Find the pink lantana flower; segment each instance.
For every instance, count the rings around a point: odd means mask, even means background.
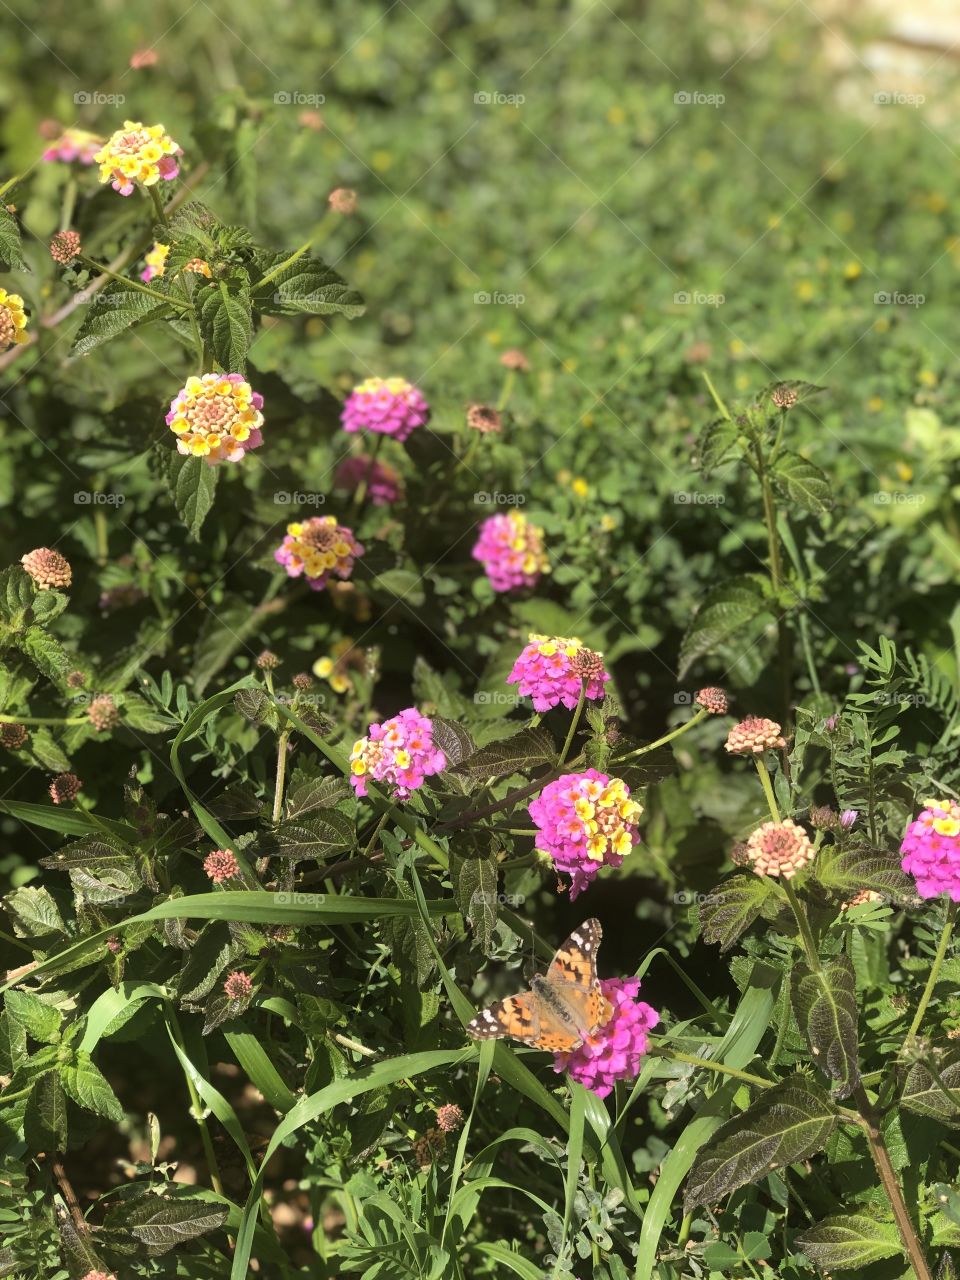
[[[368,735],[357,741],[351,753],[351,782],[358,796],[366,796],[368,779],[392,786],[394,798],[407,799],[412,792],[422,786],[426,778],[442,771],[448,765],[444,753],[434,742],[432,721],[413,708],[407,708],[388,720],[370,725]]]
[[[635,1078],[639,1072],[642,1059],[648,1049],[648,1034],[660,1021],[659,1014],[649,1005],[636,999],[640,986],[638,978],[600,980],[602,993],[612,1005],[612,1013],[605,1023],[579,1047],[568,1053],[555,1053],[554,1071],[567,1074],[603,1099],[609,1094],[618,1080]]]

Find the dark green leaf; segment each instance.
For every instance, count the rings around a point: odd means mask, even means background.
[[[816,1064],[834,1082],[833,1089],[836,1098],[847,1097],[858,1085],[860,1078],[858,1063],[858,1011],[854,969],[849,957],[843,954],[824,962],[820,971],[812,972],[805,967],[801,968],[793,985],[794,1008],[798,1023],[804,1029]]]
[[[45,1003],[37,996],[31,992],[13,989],[5,993],[5,1011],[35,1040],[42,1043],[54,1043],[57,1039],[63,1015],[55,1008]]]
[[[527,770],[554,760],[556,756],[556,746],[550,733],[541,726],[522,730],[510,738],[495,742],[479,750],[455,770],[475,777],[501,777]]]
[[[227,1218],[227,1209],[221,1206],[168,1191],[164,1196],[148,1195],[137,1201],[115,1206],[107,1216],[108,1225],[120,1227],[129,1232],[146,1246],[150,1256],[158,1256],[177,1246],[219,1228]]]
[[[727,951],[755,920],[768,900],[776,894],[776,889],[767,878],[751,875],[737,875],[714,888],[699,905],[699,917],[703,941],[710,943],[719,943],[721,951]]]
[[[60,1078],[65,1091],[76,1103],[86,1109],[118,1123],[123,1119],[124,1110],[109,1083],[94,1063],[88,1053],[78,1051],[74,1061],[61,1067]]]
[[[199,540],[199,531],[213,504],[218,474],[217,468],[210,465],[202,458],[184,457],[177,453],[171,453],[165,456],[165,473],[169,489],[179,516],[194,540]]]
[[[212,287],[205,287],[197,291],[197,316],[203,339],[224,371],[244,373],[247,354],[253,334],[250,293],[246,286],[222,280]]]
[[[681,644],[679,677],[682,678],[697,659],[712,652],[752,621],[769,612],[762,578],[750,575],[743,575],[721,584],[709,592],[691,622]]]
[[[903,1248],[896,1226],[891,1222],[882,1222],[865,1213],[830,1216],[812,1227],[804,1229],[794,1242],[821,1271],[861,1269],[884,1258],[902,1254]]]
[[[462,833],[451,848],[450,875],[457,904],[464,917],[470,924],[482,950],[489,953],[498,914],[498,891],[499,875],[495,854],[496,840],[478,833]]]
[[[69,667],[69,658],[60,643],[51,635],[38,626],[31,626],[18,637],[18,644],[23,653],[31,660],[40,672],[52,681],[57,682],[65,675]]]
[[[704,427],[697,441],[693,463],[706,477],[727,459],[733,452],[736,447],[740,432],[736,422],[725,418],[719,418]]]
[[[285,804],[286,816],[288,820],[316,809],[327,809],[335,807],[339,802],[351,795],[351,789],[346,780],[338,776],[322,776],[292,785],[288,791]]]
[[[825,1095],[801,1077],[795,1077],[765,1091],[746,1111],[722,1125],[701,1153],[687,1181],[684,1204],[686,1213],[692,1212],[698,1205],[711,1204],[747,1184],[758,1180],[771,1170],[805,1159],[822,1149],[838,1122],[837,1110]]]
[[[331,855],[352,848],[356,838],[353,823],[346,815],[336,810],[326,810],[319,816],[296,822],[286,822],[277,828],[274,836],[275,844],[270,846],[270,852],[284,857],[324,859]]]
[[[824,848],[811,868],[820,884],[839,893],[852,896],[863,889],[869,889],[882,894],[896,904],[911,904],[917,896],[914,881],[902,870],[900,857],[895,854],[868,848],[858,848],[839,853]]]
[[[21,238],[18,224],[14,215],[9,212],[4,201],[0,200],[0,260],[9,267],[19,270],[27,270],[27,266],[21,252]]]
[[[937,1064],[922,1062],[915,1062],[907,1074],[901,1099],[902,1105],[911,1111],[940,1120],[944,1123],[952,1125],[960,1122],[960,1055],[955,1052]]]
[[[469,732],[457,722],[435,716],[432,720],[434,744],[445,754],[448,769],[454,767],[462,763],[475,753],[476,746]]]
[[[84,320],[74,340],[73,355],[82,355],[146,322],[173,315],[173,307],[127,284],[116,281],[92,295]]]
[[[11,918],[15,934],[19,937],[39,938],[52,934],[66,935],[66,927],[56,903],[46,888],[26,885],[15,890],[4,899],[4,905]]]
[[[253,286],[253,301],[256,308],[265,314],[311,314],[320,315],[339,312],[351,318],[361,315],[364,310],[363,298],[321,260],[305,254],[289,262],[292,255],[261,250],[256,254],[256,263],[264,278]]]
[[[65,1149],[67,1138],[67,1101],[58,1074],[54,1071],[47,1071],[35,1083],[30,1094],[24,1116],[24,1136],[33,1151],[59,1151]]]

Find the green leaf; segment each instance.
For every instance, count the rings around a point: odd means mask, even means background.
[[[735,421],[725,418],[718,418],[703,428],[697,441],[693,462],[706,478],[729,457],[736,447],[740,434],[740,429]]]
[[[67,1103],[62,1084],[56,1071],[48,1071],[36,1081],[29,1097],[24,1117],[24,1136],[32,1151],[61,1151],[66,1147],[67,1135]]]
[[[755,920],[768,900],[778,892],[768,879],[759,876],[737,875],[713,889],[699,905],[699,917],[702,939],[708,943],[719,943],[721,951],[727,951]]]
[[[66,935],[67,929],[56,903],[47,889],[42,886],[25,885],[11,892],[4,900],[4,905],[12,920],[14,932],[20,938],[42,938],[51,934]]]
[[[821,1071],[834,1082],[833,1091],[837,1098],[845,1098],[857,1087],[860,1077],[858,1062],[858,1013],[855,972],[850,957],[842,954],[824,962],[820,971],[814,973],[804,966],[798,970],[799,980],[794,982],[792,991],[796,1020],[805,1031],[814,1060]]]
[[[448,768],[452,768],[462,763],[475,753],[477,748],[469,732],[457,722],[437,716],[432,718],[434,744],[445,754]]]
[[[124,1114],[123,1107],[109,1083],[86,1052],[78,1051],[75,1060],[60,1068],[60,1078],[66,1094],[84,1108],[115,1122],[122,1121]]]
[[[83,355],[144,323],[173,315],[173,307],[125,283],[116,280],[92,296],[83,322],[74,340],[72,355]]]
[[[199,531],[213,505],[219,470],[201,458],[183,456],[178,453],[169,453],[165,458],[164,470],[168,486],[179,516],[193,539],[199,542]]]
[[[19,636],[17,643],[22,652],[28,657],[42,674],[52,681],[57,682],[64,677],[69,667],[69,658],[62,646],[55,638],[38,626],[31,626]]]
[[[54,589],[45,589],[36,593],[32,603],[32,614],[35,621],[45,626],[49,624],[64,611],[69,603],[69,598],[61,592]]]
[[[327,810],[320,816],[296,822],[286,822],[277,828],[268,851],[277,856],[323,860],[332,854],[353,848],[356,838],[353,822],[345,815],[336,810]]]
[[[422,575],[414,570],[402,568],[396,568],[384,572],[373,578],[370,584],[372,588],[385,591],[413,608],[419,608],[424,605],[426,598]]]
[[[45,1003],[31,992],[12,989],[7,992],[5,1000],[6,1012],[35,1040],[41,1043],[54,1043],[57,1039],[63,1015],[55,1008]]]
[[[829,479],[821,469],[807,459],[789,450],[784,450],[778,456],[769,474],[775,488],[781,496],[791,503],[813,514],[827,513],[833,505],[832,493]]]
[[[327,809],[335,807],[339,802],[352,794],[351,787],[343,778],[336,776],[321,776],[292,785],[288,790],[285,802],[285,813],[288,820],[316,809]]]
[[[269,697],[264,690],[254,687],[238,690],[234,696],[234,705],[238,713],[253,723],[263,724],[275,729],[279,727],[279,718]]]
[[[551,734],[542,725],[522,730],[510,738],[492,743],[476,752],[454,771],[476,777],[501,777],[524,772],[539,765],[552,762],[556,757],[556,747]]]
[[[253,333],[250,292],[245,284],[222,280],[212,287],[205,287],[197,291],[197,318],[203,339],[219,364],[227,372],[244,372],[246,359]]]
[[[801,1077],[797,1076],[767,1090],[744,1112],[723,1124],[703,1151],[687,1181],[683,1212],[690,1213],[699,1205],[711,1204],[741,1187],[758,1180],[771,1170],[805,1159],[821,1150],[839,1121],[836,1109],[825,1095]]]
[[[953,1125],[960,1119],[960,1054],[954,1052],[934,1066],[925,1062],[915,1062],[907,1074],[901,1098],[902,1106],[909,1110]]]
[[[882,1222],[864,1212],[832,1216],[809,1228],[804,1229],[794,1242],[818,1269],[825,1271],[860,1269],[880,1260],[903,1253],[903,1246],[894,1223]]]
[[[824,887],[846,895],[852,895],[863,889],[869,889],[882,894],[897,904],[905,905],[914,901],[916,894],[914,881],[902,870],[899,855],[862,847],[839,853],[834,852],[835,847],[822,849],[812,868],[815,877]]]
[[[22,1024],[13,1018],[4,1010],[0,1015],[0,1075],[11,1076],[27,1056],[26,1032]]]
[[[361,295],[349,287],[342,277],[320,259],[305,254],[292,260],[290,254],[259,250],[254,258],[264,278],[253,286],[253,304],[261,313],[287,315],[308,314],[321,315],[339,312],[351,318],[361,315],[365,308]]]
[[[678,675],[681,680],[696,660],[714,651],[750,622],[769,611],[762,579],[754,575],[742,575],[721,584],[708,593],[691,622],[681,644]]]
[[[0,260],[9,267],[19,270],[28,270],[27,265],[22,255],[21,246],[21,237],[18,224],[14,215],[10,213],[4,202],[0,200]]]
[[[134,1202],[128,1201],[111,1209],[106,1218],[106,1225],[119,1228],[131,1234],[144,1245],[151,1256],[161,1255],[182,1244],[219,1228],[227,1219],[227,1209],[167,1187],[164,1196],[149,1194]]]
[[[495,856],[496,838],[479,832],[460,835],[455,846],[451,845],[450,874],[455,898],[462,914],[472,927],[480,947],[485,953],[489,953],[498,914],[498,868]]]
[[[0,571],[0,620],[12,630],[19,630],[24,625],[27,614],[38,594],[30,577],[20,565],[14,565]]]

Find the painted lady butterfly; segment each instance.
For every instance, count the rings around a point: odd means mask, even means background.
[[[573,1051],[598,1030],[611,1015],[612,1006],[602,994],[596,968],[596,955],[602,934],[599,920],[590,918],[574,931],[556,953],[546,974],[532,978],[531,989],[491,1005],[469,1023],[466,1030],[475,1039],[513,1038],[531,1046],[551,1052]]]

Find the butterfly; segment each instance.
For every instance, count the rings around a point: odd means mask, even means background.
[[[569,1052],[577,1048],[606,1022],[612,1013],[612,1006],[602,993],[596,967],[596,954],[602,935],[599,920],[590,918],[574,931],[556,953],[545,976],[534,976],[529,990],[495,1003],[477,1015],[465,1028],[471,1037],[482,1040],[509,1037],[550,1052]]]

